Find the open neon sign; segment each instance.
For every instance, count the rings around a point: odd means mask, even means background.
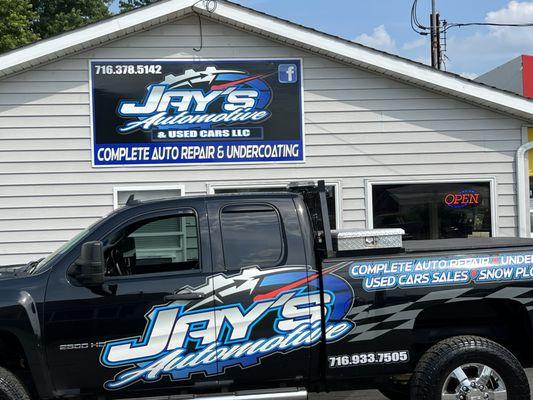
[[[456,193],[449,193],[445,195],[444,200],[445,204],[449,207],[458,209],[467,207],[472,206],[479,206],[481,199],[481,195],[477,191],[470,189],[466,189],[468,190],[463,190]]]

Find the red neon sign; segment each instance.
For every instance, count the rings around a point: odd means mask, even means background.
[[[449,193],[445,195],[444,200],[446,205],[452,208],[464,208],[470,206],[476,206],[480,204],[480,194],[474,190],[465,190],[455,193]]]

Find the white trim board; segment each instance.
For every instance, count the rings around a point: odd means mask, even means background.
[[[51,61],[68,54],[72,54],[104,43],[121,36],[145,29],[151,25],[156,25],[192,12],[192,6],[198,0],[164,0],[150,6],[122,14],[55,36],[34,43],[6,53],[0,57],[0,76],[5,75]]]
[[[124,191],[132,192],[151,191],[156,191],[173,190],[180,191],[180,197],[185,195],[185,185],[147,185],[145,186],[117,186],[113,187],[113,209],[115,210],[119,208],[118,199],[118,193]]]
[[[533,122],[533,102],[525,98],[469,80],[453,74],[435,70],[425,65],[364,46],[235,4],[222,0],[218,0],[214,9],[211,3],[199,0],[164,0],[149,6],[145,7],[54,37],[17,49],[0,56],[0,77],[5,76],[94,47],[106,42],[194,12],[198,12],[209,18],[301,49],[346,63],[414,85],[455,97],[486,108],[519,118],[525,121]]]

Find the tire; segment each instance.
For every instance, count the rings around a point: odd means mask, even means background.
[[[388,399],[391,400],[411,400],[410,393],[410,388],[408,384],[404,384],[392,382],[386,386],[387,387],[383,386],[379,388],[380,393]]]
[[[0,368],[0,400],[30,400],[29,394],[22,383],[15,375],[1,367]]]
[[[444,393],[455,393],[454,388],[464,388],[461,390],[468,390],[466,398],[482,398],[484,392],[491,390],[506,390],[508,400],[530,400],[530,389],[526,374],[520,363],[512,353],[497,343],[484,338],[473,336],[464,336],[447,339],[437,344],[427,351],[419,361],[411,380],[411,398],[418,400],[445,400]],[[487,378],[482,378],[483,373],[476,379],[478,371],[486,369],[491,372],[486,374]],[[452,394],[447,398],[453,398]]]

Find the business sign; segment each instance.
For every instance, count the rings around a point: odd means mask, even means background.
[[[303,130],[302,66],[299,59],[276,60],[272,60],[152,61],[91,61],[92,150],[94,166],[205,163],[278,162],[304,161]]]
[[[481,196],[479,192],[471,189],[466,189],[468,190],[463,190],[456,193],[447,193],[444,198],[444,201],[447,206],[451,208],[459,209],[474,206],[474,207],[479,205],[481,200]]]

